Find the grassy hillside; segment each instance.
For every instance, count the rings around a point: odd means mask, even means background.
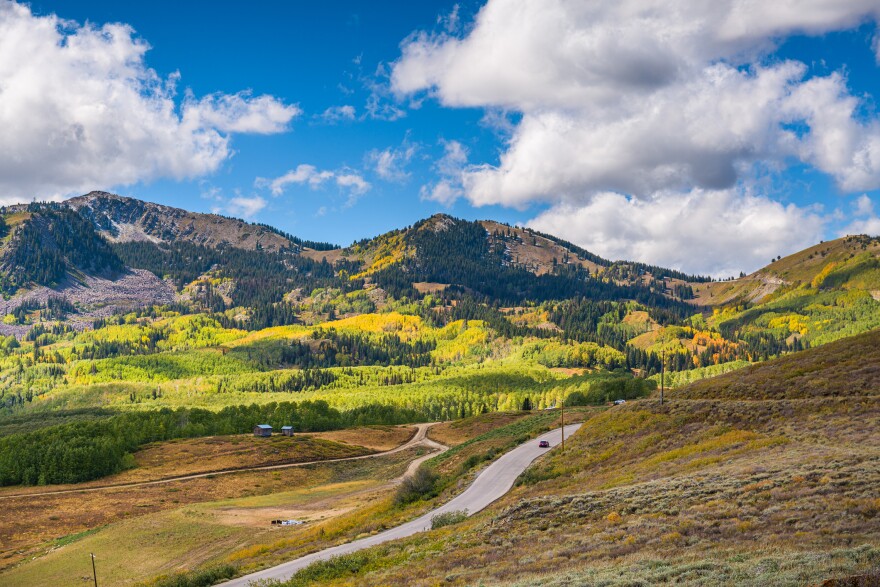
[[[735,280],[714,282],[694,285],[695,300],[702,305],[717,306],[740,302],[764,303],[787,289],[803,286],[820,287],[824,285],[840,284],[841,277],[854,277],[854,273],[863,273],[858,279],[853,279],[849,285],[869,290],[877,289],[880,285],[876,266],[861,266],[864,261],[870,258],[876,259],[880,253],[880,240],[862,235],[855,235],[820,243],[786,257],[773,260],[764,268],[752,274]],[[838,276],[825,284],[825,280],[831,272],[836,272]]]
[[[749,366],[742,370],[699,381],[670,393],[670,397],[685,399],[810,399],[848,397],[852,398],[880,396],[880,329],[867,333],[830,343],[819,348],[783,357],[773,361]]]
[[[574,584],[799,585],[868,573],[877,573],[880,566],[880,506],[875,489],[880,483],[880,372],[876,368],[876,332],[763,364],[739,373],[692,384],[672,394],[662,407],[655,398],[618,406],[588,419],[563,452],[555,450],[525,474],[516,489],[488,511],[460,524],[307,569],[286,585],[304,585],[310,581],[330,585],[432,585],[442,576],[445,584],[566,585]],[[820,383],[821,392],[803,389],[802,381],[786,379],[799,369]],[[865,368],[852,379],[851,370],[837,367],[866,353]]]

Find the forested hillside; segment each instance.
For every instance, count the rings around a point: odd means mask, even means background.
[[[5,295],[14,294],[19,288],[32,284],[47,286],[58,286],[69,276],[80,272],[113,275],[123,271],[123,263],[105,240],[98,236],[89,222],[73,211],[57,205],[31,205],[14,214],[12,230],[5,219],[0,230],[6,241],[0,256],[0,287]]]
[[[327,243],[307,242],[265,226],[189,212],[96,192],[63,204],[17,206],[4,211],[0,277],[6,296],[24,291],[5,302],[4,332],[33,339],[54,319],[78,329],[102,324],[115,313],[132,311],[132,296],[141,295],[139,318],[156,316],[156,310],[208,315],[225,328],[252,330],[296,324],[318,324],[341,317],[396,310],[415,315],[438,328],[459,319],[481,319],[503,337],[529,336],[596,343],[622,352],[621,365],[648,376],[659,373],[661,358],[668,372],[709,370],[719,365],[763,360],[880,326],[878,242],[863,236],[824,243],[736,280],[716,282],[674,270],[625,261],[611,262],[553,236],[487,221],[470,222],[439,215],[339,251]],[[157,281],[145,282],[142,273],[126,278],[139,284],[118,307],[118,295],[101,304],[101,290],[128,269],[149,271]],[[110,280],[96,284],[92,275]],[[169,306],[169,289],[177,294]]]
[[[34,204],[0,210],[0,273],[5,294],[0,351],[0,434],[24,434],[7,449],[46,444],[26,428],[63,424],[47,414],[71,414],[57,434],[97,440],[71,440],[37,459],[40,464],[8,474],[6,483],[74,480],[59,463],[78,446],[102,464],[78,480],[118,470],[132,450],[151,439],[214,433],[227,428],[189,426],[190,412],[181,412],[184,424],[162,427],[166,436],[117,434],[116,414],[162,410],[216,410],[291,402],[325,402],[339,422],[363,409],[378,423],[401,419],[445,419],[501,410],[591,404],[646,395],[660,383],[676,386],[880,327],[880,243],[864,236],[842,239],[776,262],[756,274],[726,283],[639,263],[606,260],[556,237],[488,221],[471,222],[440,215],[340,250],[327,243],[309,243],[264,226],[169,208],[95,192],[66,204]],[[707,297],[729,300],[717,306],[706,306]]]

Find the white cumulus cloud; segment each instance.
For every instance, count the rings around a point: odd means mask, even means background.
[[[853,220],[839,232],[839,236],[853,235],[858,234],[866,234],[872,236],[880,236],[880,218],[876,214],[873,202],[867,194],[862,194],[854,203]]]
[[[694,191],[687,193],[672,192],[657,194],[651,201],[614,193],[598,194],[586,205],[558,204],[528,223],[531,228],[560,236],[606,258],[614,259],[633,259],[684,270],[693,273],[725,277],[755,270],[767,264],[778,255],[786,255],[816,243],[822,238],[826,220],[819,211],[779,203],[765,197],[743,194],[736,190]]]
[[[7,202],[68,195],[96,187],[109,187],[162,178],[182,179],[202,176],[218,169],[231,156],[230,135],[234,133],[275,133],[284,131],[301,109],[270,96],[255,96],[250,93],[213,94],[199,98],[187,92],[179,104],[176,100],[177,73],[164,79],[146,65],[147,42],[136,37],[132,28],[124,24],[79,24],[53,15],[35,16],[27,6],[8,0],[0,0],[0,129],[0,198]]]
[[[726,195],[735,211],[724,215],[728,224],[741,225],[737,216],[762,210],[780,222],[819,218],[809,210],[775,204],[750,190],[757,173],[782,170],[797,161],[832,176],[843,191],[880,189],[880,120],[870,107],[870,97],[853,95],[842,72],[816,75],[808,64],[778,59],[772,54],[780,42],[791,35],[819,35],[880,21],[880,4],[875,0],[821,0],[765,2],[750,0],[619,0],[614,2],[489,0],[463,32],[416,32],[403,42],[399,59],[392,64],[391,87],[400,99],[436,98],[442,105],[516,114],[504,139],[498,161],[464,163],[423,192],[423,196],[448,203],[462,196],[477,206],[497,204],[525,209],[537,203],[550,204],[550,210],[535,221],[561,223],[562,214],[590,213],[600,203],[616,202],[634,214],[629,234],[652,231],[638,205],[659,212],[658,202],[690,204],[681,214],[695,213]],[[769,255],[747,230],[735,239],[743,266]],[[800,227],[791,226],[777,233],[787,235],[789,247],[774,239],[771,244],[781,250],[806,241],[797,237]],[[669,247],[662,258],[643,247],[639,252],[644,260],[678,262]],[[698,268],[727,271],[729,262],[699,263]],[[599,242],[591,236],[568,232],[574,242]],[[690,241],[670,235],[669,242],[686,248]],[[878,50],[866,43],[864,51]]]
[[[423,186],[420,192],[422,199],[437,201],[447,207],[463,195],[462,175],[468,160],[468,151],[460,142],[453,140],[448,141],[442,140],[441,144],[444,149],[444,154],[433,166],[439,178],[437,182]]]
[[[300,164],[294,169],[276,178],[258,178],[254,184],[258,187],[268,187],[273,196],[279,196],[284,193],[288,186],[294,184],[307,185],[312,189],[317,189],[329,181],[346,190],[352,195],[361,195],[367,192],[372,186],[362,176],[352,171],[344,169],[339,171],[321,170],[312,165],[306,164]]]
[[[711,2],[624,0],[617,2],[490,0],[477,16],[473,27],[465,37],[420,33],[407,40],[391,73],[392,87],[402,96],[428,90],[446,105],[510,109],[523,114],[498,165],[474,165],[464,172],[465,195],[474,203],[522,206],[537,200],[579,197],[610,190],[642,196],[661,189],[698,187],[712,189],[732,186],[756,160],[776,164],[793,155],[834,176],[844,190],[880,187],[880,129],[876,120],[858,122],[854,113],[861,101],[849,93],[840,74],[809,79],[805,64],[794,62],[761,64],[778,39],[796,33],[816,34],[848,28],[880,15],[877,1],[752,2],[748,0],[722,0]],[[808,130],[801,136],[788,129],[801,122]]]
[[[381,179],[391,182],[404,182],[410,175],[406,168],[418,150],[419,146],[405,139],[400,147],[390,147],[381,150],[375,149],[367,153],[366,162],[376,173]]]
[[[230,199],[226,205],[225,211],[234,216],[239,216],[249,220],[266,207],[267,201],[263,198],[259,196],[248,197],[238,196]]]
[[[320,116],[326,123],[334,124],[338,122],[355,120],[356,114],[356,110],[354,106],[350,105],[342,105],[338,106],[328,107]]]

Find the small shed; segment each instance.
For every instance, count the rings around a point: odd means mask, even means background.
[[[293,426],[283,426],[281,429],[282,434],[285,436],[293,436],[294,434],[294,430]]]
[[[255,426],[253,432],[254,432],[254,436],[259,437],[270,437],[272,434],[272,426],[265,424],[260,424]]]

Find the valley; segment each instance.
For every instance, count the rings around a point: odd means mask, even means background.
[[[607,260],[554,236],[491,221],[472,222],[442,215],[345,247],[303,240],[262,225],[97,192],[62,203],[4,207],[0,263],[0,485],[0,501],[9,513],[0,519],[0,583],[37,586],[43,578],[86,577],[82,564],[95,551],[105,585],[207,586],[405,523],[456,498],[490,462],[561,423],[584,422],[563,451],[556,447],[525,470],[512,491],[481,513],[443,528],[307,567],[284,584],[407,584],[535,584],[664,582],[682,584],[796,584],[867,572],[878,565],[876,484],[880,482],[876,438],[880,360],[880,240],[855,235],[817,245],[735,279],[717,280],[635,262]],[[295,437],[253,438],[254,425],[294,426]],[[428,444],[406,444],[429,423]],[[271,526],[272,519],[302,519],[303,525]]]
[[[414,2],[113,2],[106,0],[0,0],[0,587],[880,587],[880,0],[498,0]]]

